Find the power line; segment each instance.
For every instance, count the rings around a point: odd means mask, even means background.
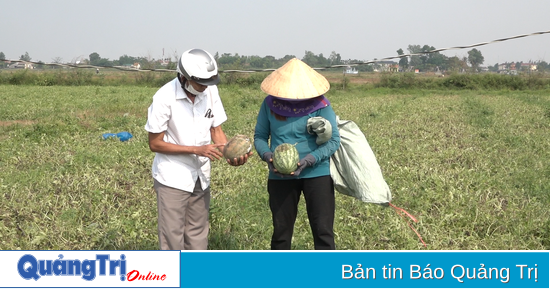
[[[463,46],[457,46],[445,48],[441,48],[417,53],[406,54],[362,62],[357,62],[346,64],[335,65],[323,67],[318,67],[313,69],[320,70],[334,68],[372,64],[388,60],[427,54],[440,52],[450,50],[463,49],[472,48],[515,39],[538,35],[549,34],[550,31],[542,31],[527,34],[523,34],[475,44]],[[34,61],[14,60],[0,59],[0,61],[6,62],[25,63],[29,63],[39,65],[57,66],[75,68],[107,68],[116,69],[124,71],[142,72],[146,71],[165,72],[174,72],[177,70],[167,69],[141,69],[129,68],[122,66],[111,66],[89,65],[70,64],[52,63],[32,62]],[[266,72],[273,71],[277,69],[250,69],[248,70],[219,70],[220,73],[243,73]]]
[[[358,65],[361,64],[369,64],[382,61],[393,59],[425,54],[441,52],[442,51],[460,49],[464,49],[482,46],[499,42],[526,37],[530,36],[546,34],[550,33],[550,31],[541,31],[543,32],[538,32],[526,34],[519,35],[511,37],[504,38],[498,39],[491,41],[485,42],[464,46],[457,46],[453,47],[436,49],[424,52],[419,53],[407,54],[391,57],[381,58],[383,59],[359,63],[353,63]]]

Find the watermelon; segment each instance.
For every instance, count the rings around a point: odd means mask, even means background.
[[[289,174],[293,172],[297,169],[297,164],[299,161],[299,154],[295,146],[295,145],[284,143],[276,147],[273,156],[273,164],[277,171],[283,174]]]
[[[231,159],[238,158],[250,152],[252,147],[250,140],[247,136],[243,135],[236,135],[227,142],[223,149],[223,154],[226,159]]]

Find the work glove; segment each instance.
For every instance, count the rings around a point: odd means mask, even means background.
[[[270,171],[281,177],[285,176],[284,175],[280,173],[276,172],[276,170],[274,166],[272,161],[273,157],[273,153],[271,152],[267,152],[263,154],[262,159],[264,161],[268,164],[268,167],[269,171]]]
[[[273,152],[265,152],[262,156],[262,160],[268,163],[271,163],[273,158]]]
[[[300,160],[298,164],[298,168],[294,171],[293,175],[295,176],[299,176],[302,170],[307,167],[312,166],[315,164],[316,160],[314,156],[310,154],[307,154],[305,157]]]

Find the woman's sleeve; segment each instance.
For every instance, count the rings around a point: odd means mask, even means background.
[[[258,114],[257,121],[255,128],[254,139],[254,145],[257,152],[262,159],[264,153],[271,152],[268,141],[270,134],[270,123],[268,117],[269,109],[265,101],[264,101],[261,106]]]
[[[326,142],[320,145],[318,148],[310,153],[316,158],[316,162],[318,162],[329,159],[338,149],[340,145],[340,137],[338,128],[336,120],[336,115],[331,105],[318,111],[320,112],[318,116],[320,116],[324,118],[330,122],[332,127],[332,137]]]

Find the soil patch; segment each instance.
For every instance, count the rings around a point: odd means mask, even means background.
[[[0,127],[6,127],[17,124],[24,125],[32,125],[37,122],[29,120],[12,120],[10,121],[0,121]]]

